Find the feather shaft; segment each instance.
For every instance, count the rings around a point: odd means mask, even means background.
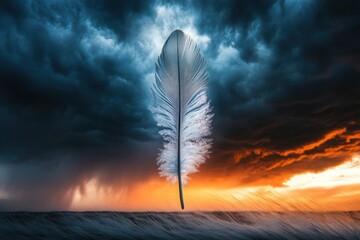
[[[179,100],[178,120],[179,124],[178,125],[178,142],[179,144],[177,146],[178,153],[177,162],[178,178],[179,190],[179,196],[180,200],[181,208],[184,209],[184,205],[182,188],[181,169],[181,160],[180,162],[181,156],[181,151],[180,147],[181,137],[181,86],[180,88],[181,80],[180,66],[179,57],[179,51],[178,53],[179,48],[178,37],[178,32],[177,34],[177,59],[178,79],[178,86],[179,84],[178,93],[179,97],[180,101]]]

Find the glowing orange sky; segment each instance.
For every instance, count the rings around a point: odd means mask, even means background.
[[[224,189],[211,187],[208,182],[204,182],[202,186],[188,187],[184,188],[186,203],[186,210],[240,210],[244,211],[299,210],[353,210],[360,209],[360,158],[355,156],[348,161],[333,168],[317,173],[307,173],[296,175],[285,182],[283,187],[262,186],[250,187],[240,187]],[[78,191],[75,193],[72,205],[72,210],[109,210],[132,211],[144,211],[149,210],[156,211],[171,210],[175,211],[180,210],[177,185],[172,186],[163,179],[155,178],[143,183],[140,183],[135,187],[131,189],[127,188],[117,189],[105,189],[100,186],[98,186],[95,179],[87,183],[83,195]]]
[[[235,154],[229,161],[216,161],[212,159],[200,168],[200,172],[193,174],[188,187],[184,188],[186,210],[241,210],[245,211],[290,210],[360,210],[360,204],[360,136],[359,132],[352,132],[343,127],[330,131],[315,141],[296,148],[279,151],[265,149],[244,149]],[[145,180],[137,182],[130,186],[116,187],[105,187],[94,178],[75,191],[71,206],[71,210],[88,210],[157,211],[168,210],[175,211],[180,210],[177,184],[172,186],[166,180],[156,175]],[[274,161],[267,160],[270,156]]]

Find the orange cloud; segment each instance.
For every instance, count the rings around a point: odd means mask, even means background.
[[[337,129],[332,131],[328,133],[321,139],[317,141],[307,144],[296,149],[286,151],[282,153],[279,153],[280,155],[287,156],[291,154],[300,154],[304,153],[304,152],[315,148],[318,147],[324,143],[335,137],[344,133],[345,131],[346,133],[346,128],[340,128],[342,129]]]

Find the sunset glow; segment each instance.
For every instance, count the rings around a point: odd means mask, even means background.
[[[357,200],[360,196],[360,171],[359,156],[354,156],[351,160],[330,169],[317,173],[306,173],[293,176],[280,187],[267,186],[241,187],[224,189],[214,188],[209,185],[191,187],[191,186],[184,188],[185,195],[188,203],[187,210],[226,210],[255,211],[316,210],[350,210],[359,208],[360,204]],[[155,179],[139,184],[133,189],[118,189],[104,188],[97,184],[95,179],[88,181],[81,193],[80,189],[76,190],[72,203],[72,210],[78,210],[92,209],[99,210],[138,211],[149,209],[156,211],[168,210],[173,211],[178,211],[178,193],[176,185],[172,186],[162,178]]]
[[[360,158],[356,155],[352,160],[340,165],[322,172],[318,173],[307,173],[296,175],[283,184],[290,188],[297,189],[309,188],[320,187],[325,187],[329,188],[334,187],[345,185],[360,184]]]

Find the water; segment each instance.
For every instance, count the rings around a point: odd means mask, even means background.
[[[0,212],[0,240],[23,239],[102,239],[223,239],[333,239],[360,239],[360,211],[355,212],[276,212],[194,212],[140,212],[136,213],[120,212],[51,212],[43,213],[21,212]]]

